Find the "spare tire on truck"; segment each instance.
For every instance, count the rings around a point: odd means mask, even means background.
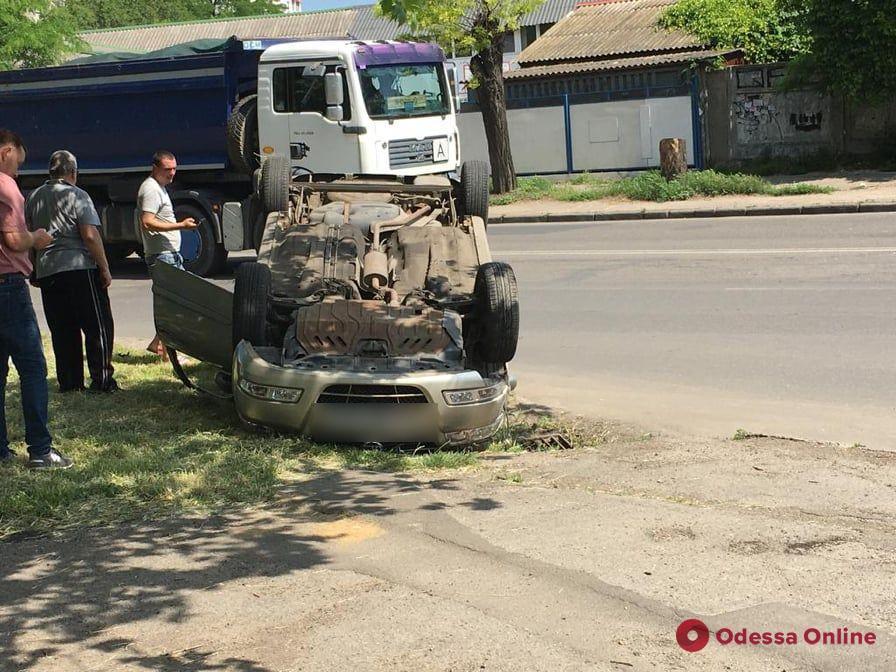
[[[269,267],[256,262],[245,262],[236,268],[233,302],[232,336],[234,349],[241,340],[246,340],[254,346],[264,346],[269,344],[268,333],[268,300],[271,284],[271,273]]]
[[[508,264],[501,262],[489,262],[479,266],[474,285],[474,295],[475,307],[471,318],[474,355],[477,360],[486,364],[500,367],[513,359],[517,348],[519,329],[519,305],[517,284],[513,270]]]
[[[467,161],[462,164],[461,171],[461,188],[462,210],[463,214],[482,218],[487,227],[488,221],[489,197],[489,184],[490,174],[489,165],[483,161]]]
[[[227,146],[229,158],[233,167],[240,172],[250,174],[259,166],[259,146],[257,112],[257,96],[253,94],[242,99],[235,105],[227,122]]]
[[[289,207],[289,186],[291,181],[290,164],[286,158],[281,156],[271,156],[265,160],[261,167],[260,182],[260,195],[263,207],[267,213],[276,212],[286,212]]]

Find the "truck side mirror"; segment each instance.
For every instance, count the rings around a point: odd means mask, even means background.
[[[326,103],[328,107],[335,106],[340,106],[344,103],[343,96],[343,74],[335,72],[325,74],[324,79]],[[328,109],[327,117],[331,118]]]
[[[328,120],[332,121],[339,122],[343,120],[343,107],[340,105],[328,105],[326,109],[325,115]]]

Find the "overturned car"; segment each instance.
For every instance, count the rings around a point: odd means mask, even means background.
[[[231,389],[238,415],[246,422],[299,433],[323,441],[463,445],[488,440],[500,426],[512,381],[507,366],[517,350],[519,311],[516,280],[510,265],[492,261],[486,236],[488,167],[472,162],[464,165],[459,186],[442,177],[343,179],[330,182],[294,181],[287,161],[272,156],[263,164],[258,181],[258,197],[268,213],[257,260],[237,266],[233,293],[206,280],[160,263],[153,271],[155,328],[174,355],[179,351],[223,368],[218,380]]]

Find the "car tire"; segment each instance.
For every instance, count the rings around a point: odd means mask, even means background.
[[[175,209],[175,216],[178,221],[191,217],[199,224],[196,228],[181,230],[181,245],[180,252],[184,260],[184,266],[187,271],[206,278],[221,271],[226,264],[227,256],[227,251],[224,246],[216,241],[213,220],[203,209],[191,204],[176,204]]]
[[[462,212],[468,216],[474,216],[482,218],[486,226],[488,225],[489,195],[489,185],[490,173],[488,164],[483,161],[466,161],[461,168],[461,185]]]
[[[488,262],[480,266],[477,272],[474,288],[475,307],[473,316],[475,337],[473,345],[477,360],[488,363],[490,367],[499,368],[514,358],[516,352],[519,332],[519,307],[517,283],[514,272],[508,264],[501,262]]]
[[[268,300],[271,284],[271,273],[269,267],[256,262],[244,262],[236,268],[233,302],[232,336],[234,349],[240,341],[246,340],[254,346],[263,346],[268,344]]]
[[[285,157],[273,156],[266,159],[261,168],[261,195],[263,207],[267,213],[276,212],[286,212],[289,207],[289,187],[291,179],[289,162]]]
[[[241,173],[251,174],[258,166],[258,132],[257,109],[257,96],[253,94],[241,100],[235,105],[227,122],[227,145],[228,153],[232,166]]]

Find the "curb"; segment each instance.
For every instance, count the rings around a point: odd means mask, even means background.
[[[841,204],[769,207],[717,208],[705,208],[692,210],[626,211],[605,211],[586,213],[543,213],[535,215],[493,216],[489,217],[489,224],[522,223],[564,223],[666,219],[731,217],[842,214],[875,213],[896,212],[896,202],[888,203],[875,202],[861,203]]]

